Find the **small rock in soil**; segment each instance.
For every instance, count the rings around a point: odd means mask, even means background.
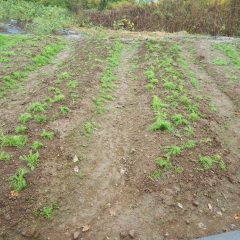
[[[11,216],[8,214],[5,215],[5,220],[9,221],[10,219],[11,221]]]
[[[197,201],[193,201],[193,205],[197,207],[198,205],[199,207],[199,202]]]
[[[177,203],[177,207],[178,207],[182,209],[183,209],[183,205],[181,203]]]
[[[136,235],[134,230],[130,230],[129,232],[129,236],[132,238],[135,238],[135,234]]]
[[[73,239],[76,240],[78,239],[80,235],[80,231],[75,231],[73,234]]]
[[[198,227],[202,229],[206,229],[206,225],[204,223],[200,222],[199,224],[198,222]]]
[[[234,230],[238,227],[234,224],[230,224],[230,229],[232,230]]]
[[[73,161],[74,163],[79,161],[78,157],[75,155],[73,159]]]

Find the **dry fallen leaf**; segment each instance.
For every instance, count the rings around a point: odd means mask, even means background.
[[[89,225],[86,225],[82,226],[82,232],[85,232],[89,230],[90,228],[90,226]]]
[[[240,219],[240,215],[239,214],[235,214],[234,217],[235,220],[239,220]]]
[[[209,202],[208,205],[209,210],[213,211],[212,210],[213,208],[211,204]]]
[[[18,196],[18,192],[14,191],[11,191],[10,194],[10,198],[12,199],[16,199]]]
[[[111,208],[110,207],[109,212],[111,216],[116,216],[116,212],[115,209]]]

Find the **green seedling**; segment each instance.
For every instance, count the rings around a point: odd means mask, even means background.
[[[217,112],[217,110],[216,106],[212,103],[210,103],[209,106],[210,111],[213,112]]]
[[[182,114],[174,114],[172,117],[173,122],[177,125],[175,126],[183,125],[187,125],[188,123],[188,122],[184,117]]]
[[[188,140],[183,146],[183,148],[190,149],[191,149],[195,148],[197,144],[196,141],[192,140]]]
[[[170,133],[173,131],[173,127],[171,123],[172,122],[170,122],[159,117],[157,117],[155,121],[150,127],[150,129],[149,127],[150,131],[156,131],[160,130],[162,131],[166,131]]]
[[[43,114],[39,114],[34,116],[34,121],[39,124],[45,123],[47,120],[47,116]]]
[[[68,72],[64,72],[60,74],[59,74],[58,78],[57,83],[60,83],[67,79],[71,77],[71,74]]]
[[[160,169],[158,169],[156,170],[147,176],[147,178],[153,181],[156,180],[160,179],[161,175],[161,173]]]
[[[159,82],[159,80],[155,78],[152,78],[150,81],[151,84],[153,85],[157,85]]]
[[[10,160],[11,156],[9,153],[2,151],[0,151],[0,161],[6,161]]]
[[[87,135],[91,135],[93,133],[94,129],[94,124],[93,126],[92,122],[88,121],[84,124],[84,130]]]
[[[30,150],[28,155],[24,155],[19,157],[19,159],[27,162],[27,166],[32,170],[34,170],[37,166],[39,163],[39,156],[40,156],[38,152],[32,153],[32,151]]]
[[[154,95],[152,98],[152,107],[155,112],[157,112],[161,110],[163,108],[167,106],[163,103],[162,102],[158,96]]]
[[[76,89],[78,85],[77,81],[73,80],[70,80],[67,84],[68,89],[71,90],[75,90]]]
[[[65,100],[65,96],[62,94],[59,94],[55,95],[51,101],[54,103],[64,101]]]
[[[161,169],[168,169],[172,168],[172,165],[169,159],[165,158],[157,158],[156,161],[155,160],[157,166]]]
[[[176,167],[175,170],[176,173],[179,174],[183,173],[184,169],[181,167]]]
[[[18,169],[16,173],[12,176],[11,175],[9,179],[10,183],[10,184],[14,191],[19,192],[26,188],[27,187],[27,183],[25,179],[25,175],[29,172],[25,169],[23,168],[19,168],[21,169]]]
[[[41,138],[42,137],[48,140],[53,140],[54,136],[54,132],[43,130],[41,134]]]
[[[168,154],[170,156],[177,156],[181,154],[181,147],[175,146],[172,146],[168,147],[167,155]]]
[[[54,202],[56,203],[52,203],[50,206],[46,206],[34,212],[35,216],[39,217],[43,217],[43,218],[48,220],[49,218],[50,220],[54,211],[59,209],[60,208],[60,204],[58,202]]]
[[[217,58],[212,61],[212,62],[214,65],[221,66],[226,66],[227,64],[227,62],[223,59]]]
[[[169,90],[173,90],[176,89],[176,85],[172,82],[168,81],[166,81],[163,85],[165,89]]]
[[[191,99],[189,99],[189,97],[185,95],[184,94],[181,98],[180,96],[180,101],[183,105],[187,107],[191,105]]]
[[[14,147],[21,148],[25,145],[27,141],[27,137],[22,135],[1,135],[0,138],[0,144],[1,146],[10,147]]]
[[[27,129],[27,127],[23,125],[19,125],[15,128],[15,132],[18,134],[24,133]]]
[[[61,92],[62,91],[58,88],[50,86],[49,88],[48,86],[48,91],[51,92],[55,93],[56,94],[60,94]]]
[[[155,87],[152,83],[149,83],[145,85],[146,90],[149,91],[153,91]]]
[[[66,115],[70,110],[68,107],[64,106],[60,106],[59,108],[60,112],[62,115]]]
[[[31,104],[29,108],[29,111],[34,112],[45,112],[46,108],[46,104],[44,104],[39,102],[35,102]]]
[[[189,120],[193,122],[198,121],[200,119],[199,115],[195,112],[193,112],[189,114]]]
[[[28,122],[32,119],[32,115],[29,113],[24,113],[20,115],[19,120],[22,124],[26,124]]]
[[[192,130],[191,126],[187,126],[185,127],[184,128],[184,134],[187,136],[189,136],[193,134],[193,128]]]
[[[155,78],[155,75],[153,71],[152,70],[148,70],[144,72],[144,75],[148,78],[146,79],[150,80]]]
[[[221,170],[225,170],[226,166],[225,167],[225,163],[222,159],[220,155],[216,154],[211,157],[207,156],[200,156],[198,160],[198,161],[202,167],[202,170],[208,170],[212,168],[214,164],[218,164]]]
[[[36,151],[39,149],[41,149],[44,145],[39,141],[34,141],[32,145],[31,146],[32,149]]]

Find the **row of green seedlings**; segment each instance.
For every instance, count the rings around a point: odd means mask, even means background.
[[[32,58],[32,63],[24,67],[22,70],[18,71],[14,71],[8,75],[6,76],[1,77],[0,94],[0,98],[6,95],[8,91],[15,89],[19,86],[19,82],[22,81],[28,77],[30,73],[38,68],[43,66],[49,63],[51,59],[53,59],[56,54],[60,52],[63,48],[65,44],[61,41],[59,41],[59,42],[48,45],[44,48],[40,54]]]
[[[182,79],[186,76],[193,87],[197,87],[198,83],[192,71],[188,67],[187,63],[180,53],[180,48],[174,43],[168,50],[168,52],[165,57],[159,60],[159,56],[152,58],[153,66],[144,73],[149,82],[146,86],[146,89],[153,92],[159,81],[156,77],[154,70],[159,68],[164,69],[161,76],[163,80],[163,86],[164,90],[168,91],[168,96],[165,97],[166,102],[163,102],[156,94],[152,98],[152,107],[155,117],[155,121],[149,128],[150,131],[166,131],[171,133],[176,129],[175,135],[181,137],[178,127],[184,127],[184,133],[187,137],[193,134],[193,130],[190,124],[199,120],[200,116],[198,104],[193,104],[187,89]],[[166,155],[162,158],[157,158],[156,163],[158,167],[156,171],[149,175],[149,179],[159,178],[162,170],[164,169],[173,170],[178,173],[183,173],[183,167],[172,166],[170,157],[180,155],[184,147],[188,149],[195,148],[197,143],[193,140],[189,140],[182,148],[178,146],[170,146]],[[203,170],[208,170],[215,164],[219,165],[220,169],[225,169],[225,164],[219,155],[210,157],[208,156],[199,156],[198,162],[201,164]],[[187,114],[176,113],[169,116],[170,109],[179,107],[179,105],[183,106]],[[162,47],[155,48],[152,44],[148,42],[147,47],[149,51],[155,53]],[[175,68],[176,62],[183,69],[184,73]],[[149,59],[148,55],[144,58]]]
[[[223,54],[228,58],[229,62],[222,58],[217,58],[212,61],[212,63],[218,66],[227,66],[231,64],[231,65],[235,66],[235,69],[232,70],[235,71],[228,76],[228,77],[231,81],[236,82],[238,81],[239,83],[239,79],[237,76],[240,69],[240,56],[236,49],[236,48],[233,47],[232,44],[226,43],[219,43],[213,45],[213,49],[215,49],[219,51]]]
[[[98,97],[94,100],[96,105],[96,109],[98,113],[102,113],[105,111],[104,106],[105,102],[114,99],[112,95],[113,90],[115,86],[113,82],[117,79],[116,78],[113,71],[114,69],[118,64],[118,63],[123,46],[120,42],[116,42],[110,56],[107,60],[107,65],[106,69],[103,74],[100,81],[100,93]]]
[[[16,135],[5,135],[1,132],[0,139],[0,144],[1,148],[0,155],[0,161],[5,162],[10,160],[13,156],[7,152],[2,150],[5,147],[12,147],[20,149],[27,147],[28,137],[24,134],[28,129],[27,124],[33,121],[39,124],[43,124],[48,121],[47,116],[47,110],[51,108],[54,103],[60,103],[65,100],[65,97],[58,87],[49,86],[48,91],[55,94],[51,97],[47,97],[44,102],[34,102],[30,104],[26,112],[21,114],[18,119],[20,124],[15,128]],[[26,161],[28,169],[24,168],[19,168],[14,175],[12,175],[9,179],[11,187],[14,191],[19,192],[27,187],[27,183],[25,178],[28,173],[36,168],[40,162],[40,156],[39,152],[44,145],[40,140],[35,140],[30,147],[29,153],[25,155],[20,156],[19,159],[23,161]],[[66,86],[70,93],[76,93],[76,89],[78,85],[75,81],[73,85],[73,80],[70,80],[69,79],[71,75],[66,72],[62,72],[64,73],[59,74],[58,78],[56,82],[58,84],[62,82],[67,79]],[[51,141],[55,136],[54,132],[43,129],[42,130],[39,135],[43,139]],[[66,106],[60,106],[57,114],[60,116],[64,116],[68,113],[70,109]],[[54,120],[56,115],[51,119]]]

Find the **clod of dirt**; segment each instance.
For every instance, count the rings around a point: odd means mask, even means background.
[[[79,161],[78,157],[75,155],[73,159],[73,161],[74,163]]]
[[[199,206],[199,202],[197,201],[193,201],[193,205],[197,207]]]
[[[88,225],[84,225],[82,228],[82,232],[87,232],[90,228],[90,226]]]
[[[75,231],[73,234],[73,239],[76,240],[79,238],[81,232],[79,231]]]
[[[135,230],[130,230],[129,233],[129,235],[132,239],[135,238],[136,235]]]

